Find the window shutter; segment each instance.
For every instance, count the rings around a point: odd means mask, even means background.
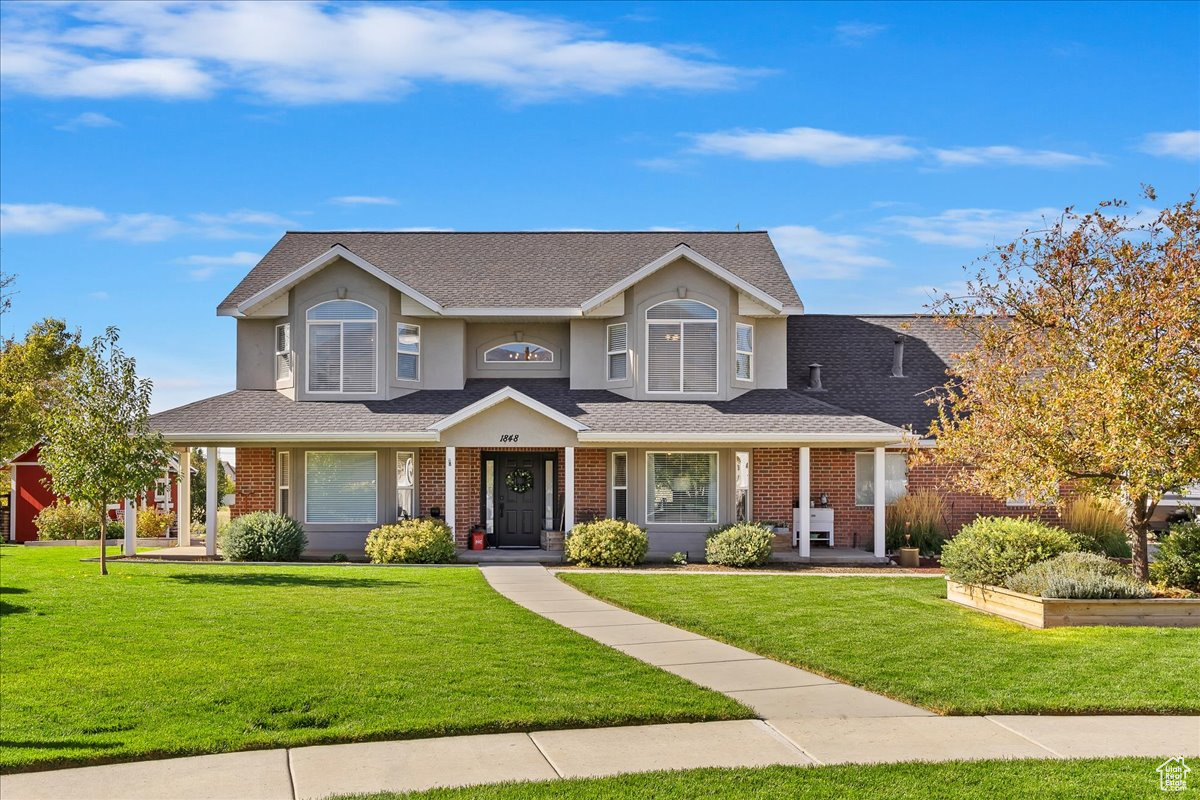
[[[374,322],[343,322],[342,327],[342,392],[370,393],[376,391],[376,326]]]
[[[682,344],[680,333],[681,326],[677,323],[652,323],[648,325],[647,348],[648,374],[647,384],[648,392],[677,392],[681,390],[680,373],[680,359]]]
[[[290,330],[290,322],[275,326],[275,375],[276,381],[290,381],[292,377],[292,364]]]
[[[402,323],[397,324],[397,379],[403,380],[419,381],[420,371],[419,367],[420,351],[420,326]]]
[[[683,325],[683,392],[715,393],[717,389],[717,325],[713,323],[694,323]]]
[[[377,475],[376,454],[372,452],[334,452],[313,451],[306,453],[305,478],[306,521],[310,523],[375,523],[377,519]]]
[[[628,375],[628,328],[627,323],[619,323],[607,326],[608,380],[613,381],[625,380]]]
[[[613,518],[618,519],[627,519],[628,509],[628,461],[627,454],[623,452],[613,454],[612,461]]]

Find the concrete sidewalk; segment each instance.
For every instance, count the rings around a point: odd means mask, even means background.
[[[943,717],[605,604],[564,584],[540,566],[484,566],[484,574],[497,591],[538,614],[646,662],[741,701],[762,718],[751,720],[495,734],[256,751],[0,776],[2,800],[126,800],[148,798],[179,800],[311,800],[337,794],[419,790],[440,786],[467,786],[513,780],[546,780],[669,769],[960,760],[1012,758],[1074,758],[1120,756],[1200,757],[1200,717],[1126,716],[1051,717],[1023,716]]]

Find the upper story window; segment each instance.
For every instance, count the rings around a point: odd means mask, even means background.
[[[546,363],[551,363],[555,360],[553,353],[550,349],[533,344],[521,342],[510,342],[490,348],[484,354],[484,363],[527,363],[531,362]]]
[[[612,381],[619,381],[626,380],[628,376],[628,338],[627,323],[618,323],[607,326],[607,380]]]
[[[398,323],[396,344],[397,350],[397,364],[396,373],[397,379],[402,380],[416,381],[420,379],[420,356],[421,340],[420,326],[404,323]]]
[[[737,380],[751,381],[753,376],[754,327],[749,324],[737,323],[736,328],[735,376]]]
[[[285,323],[275,326],[275,381],[280,382],[292,381],[292,363],[291,346],[290,323]]]
[[[715,308],[696,300],[678,299],[657,304],[647,311],[647,391],[653,393],[677,393],[716,394],[718,386],[718,313]]]
[[[307,311],[307,388],[310,393],[373,393],[377,391],[377,311],[366,304],[348,300],[334,300],[315,305]]]

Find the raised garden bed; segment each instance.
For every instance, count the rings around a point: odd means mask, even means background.
[[[1044,598],[997,587],[962,584],[947,579],[947,597],[950,601],[1014,621],[1032,628],[1085,626],[1200,627],[1200,598],[1160,598],[1121,600],[1108,600]]]

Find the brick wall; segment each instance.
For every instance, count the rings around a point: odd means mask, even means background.
[[[433,506],[441,509],[444,516],[445,508],[445,448],[421,448],[417,458],[417,487],[419,511],[420,516],[429,517]]]
[[[799,448],[757,448],[751,451],[751,518],[756,521],[782,522],[790,527],[792,520],[792,512],[799,488],[798,464],[799,460]]]
[[[274,511],[276,507],[276,452],[274,448],[238,447],[235,449],[236,467],[236,492],[234,504],[231,508],[231,518],[256,511]]]
[[[584,521],[594,518],[603,518],[608,516],[607,451],[603,449],[591,448],[575,448],[575,520]]]
[[[957,532],[959,528],[980,516],[1027,516],[1051,523],[1057,522],[1057,510],[1052,506],[1009,506],[1003,501],[987,496],[958,491],[951,488],[956,469],[953,465],[937,465],[927,462],[910,466],[908,481],[909,493],[929,489],[942,493],[948,508],[948,526],[951,533]]]
[[[455,453],[456,469],[455,492],[455,535],[456,545],[462,549],[468,546],[470,530],[481,523],[480,494],[480,448],[457,447]]]

